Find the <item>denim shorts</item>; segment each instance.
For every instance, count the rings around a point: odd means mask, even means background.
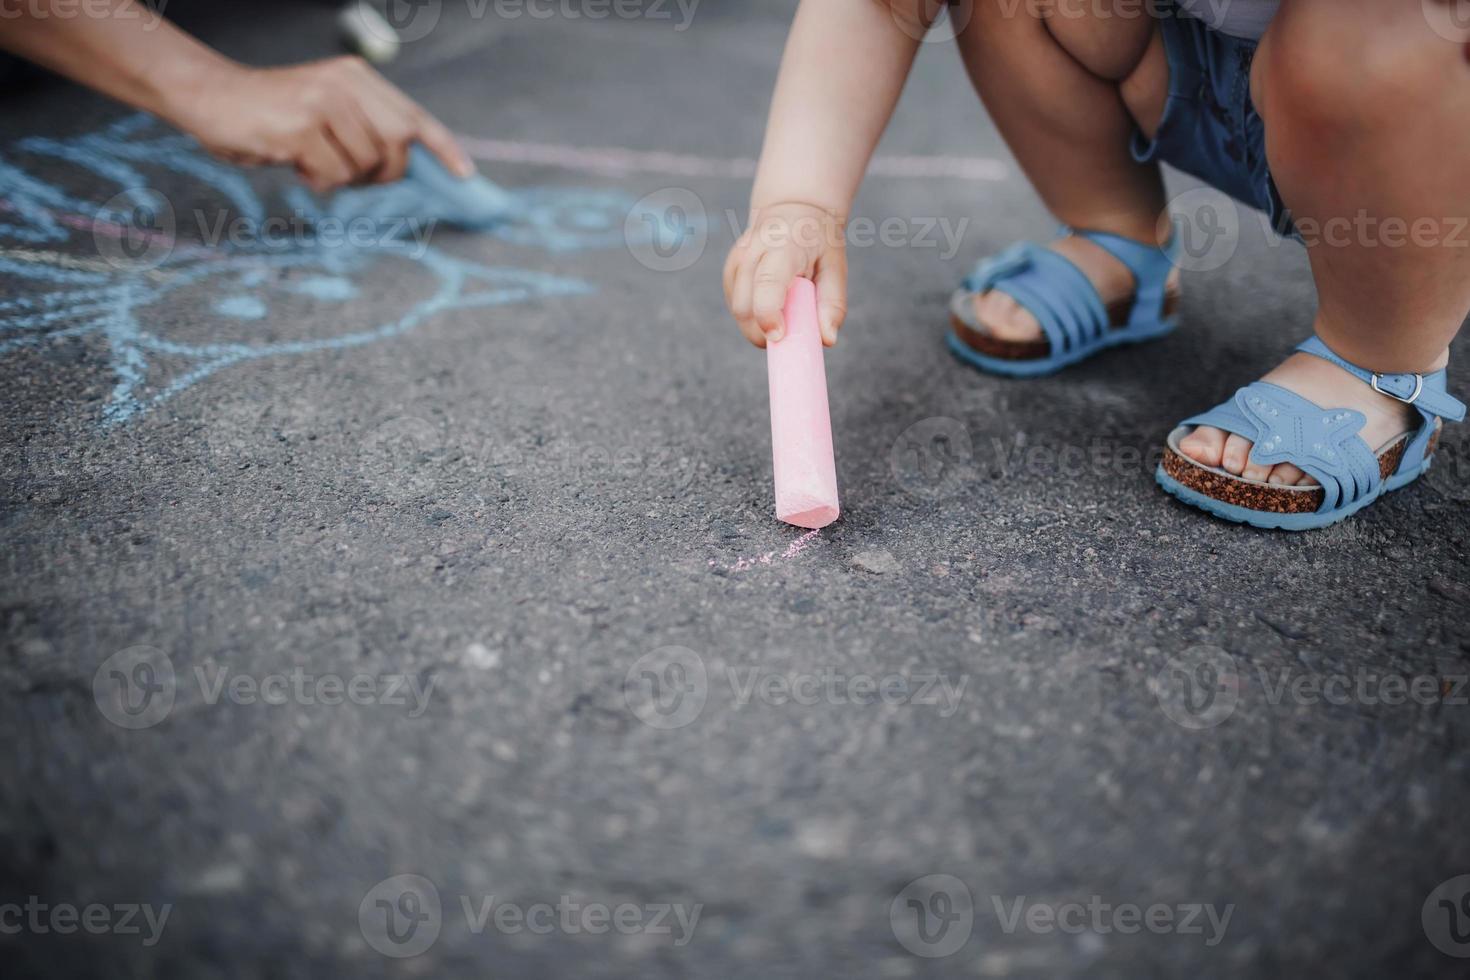
[[[1227,35],[1208,27],[1203,21],[1184,13],[1170,0],[1156,4],[1170,73],[1166,107],[1155,137],[1151,140],[1135,131],[1131,152],[1141,162],[1157,160],[1194,176],[1239,201],[1264,212],[1278,235],[1296,237],[1295,227],[1272,178],[1265,155],[1265,127],[1250,98],[1250,71],[1258,42]]]

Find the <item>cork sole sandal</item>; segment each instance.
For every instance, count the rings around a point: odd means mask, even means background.
[[[1463,420],[1466,406],[1445,391],[1445,373],[1377,375],[1342,360],[1315,337],[1296,348],[1333,362],[1383,393],[1417,407],[1422,419],[1417,429],[1398,434],[1374,451],[1357,435],[1367,418],[1351,409],[1325,409],[1278,385],[1259,381],[1240,389],[1230,401],[1186,421],[1172,431],[1155,477],[1162,488],[1182,501],[1225,519],[1271,529],[1304,530],[1329,526],[1357,512],[1385,494],[1411,483],[1430,467],[1444,420]],[[1316,486],[1284,486],[1252,480],[1195,461],[1180,450],[1181,440],[1200,424],[1215,427],[1252,440],[1251,461],[1266,466],[1290,462],[1318,481]]]
[[[981,261],[951,297],[948,347],[963,361],[988,372],[1013,377],[1032,377],[1050,374],[1111,347],[1163,337],[1177,326],[1178,291],[1168,281],[1173,268],[1173,241],[1161,248],[1102,232],[1062,230],[1087,239],[1123,263],[1133,276],[1135,287],[1132,297],[1106,305],[1084,273],[1063,255],[1030,242],[1020,242],[997,255]],[[1009,295],[1038,319],[1044,336],[1036,341],[1010,341],[992,337],[974,313],[974,297],[993,289]]]

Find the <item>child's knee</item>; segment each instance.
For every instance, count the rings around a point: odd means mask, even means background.
[[[1268,128],[1268,142],[1307,151],[1314,147],[1324,152],[1339,140],[1390,126],[1416,109],[1444,79],[1447,45],[1428,30],[1416,4],[1411,11],[1399,4],[1360,9],[1358,0],[1301,0],[1284,6],[1262,40],[1252,72],[1252,93]]]

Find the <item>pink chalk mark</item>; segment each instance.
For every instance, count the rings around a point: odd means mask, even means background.
[[[585,147],[557,144],[490,139],[459,133],[460,144],[476,159],[493,162],[533,164],[607,175],[651,174],[665,176],[746,179],[755,175],[756,161],[751,158],[712,157],[616,147]],[[993,158],[941,156],[895,156],[874,158],[868,172],[871,176],[916,179],[946,178],[990,182],[1005,180],[1009,171],[1005,163]]]
[[[708,565],[728,571],[743,571],[759,566],[766,566],[779,562],[787,561],[800,555],[820,534],[820,529],[812,529],[791,542],[785,550],[779,553],[773,550],[752,558],[741,558],[732,564],[719,563],[714,559],[709,560]]]
[[[37,209],[45,212],[60,223],[74,229],[91,232],[110,238],[119,239],[130,236],[142,238],[150,242],[159,241],[171,246],[174,242],[172,236],[147,229],[128,228],[114,223],[72,212],[56,210],[37,206]],[[7,201],[0,200],[0,211],[14,214],[18,209]]]

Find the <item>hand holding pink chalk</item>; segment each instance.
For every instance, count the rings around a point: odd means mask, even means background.
[[[776,509],[778,519],[800,527],[818,529],[835,521],[840,513],[822,343],[819,329],[816,286],[808,279],[796,278],[788,291],[784,310],[785,333],[781,340],[767,344]]]

